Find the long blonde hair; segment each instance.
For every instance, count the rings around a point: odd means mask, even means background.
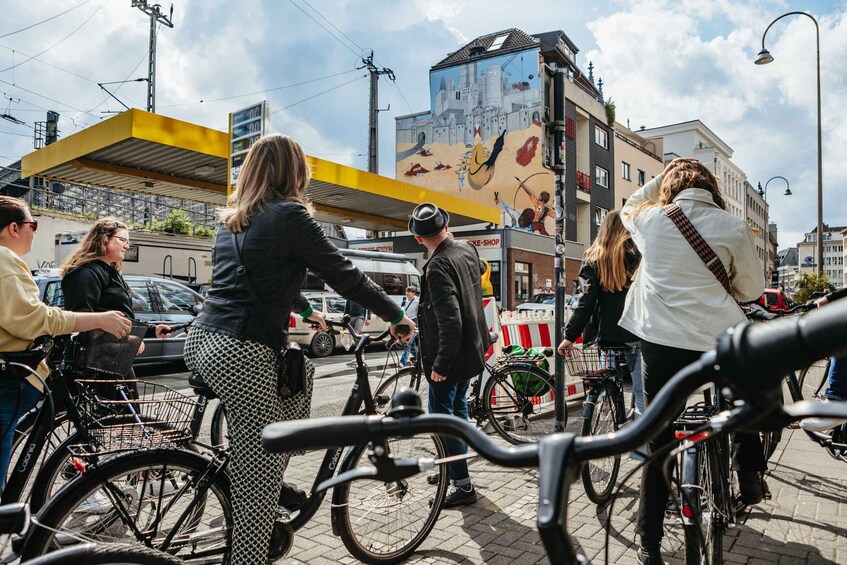
[[[300,145],[288,136],[280,134],[272,134],[259,139],[249,151],[240,172],[236,188],[228,200],[227,207],[220,211],[220,216],[229,232],[239,233],[249,225],[252,219],[264,206],[277,199],[281,199],[299,202],[308,205],[303,195],[310,179],[311,173],[304,153]]]
[[[106,252],[106,245],[119,229],[128,230],[128,225],[112,217],[107,217],[96,221],[89,230],[74,252],[65,261],[61,269],[61,275],[65,276],[68,272],[78,267],[103,257]],[[120,270],[121,264],[117,263],[114,268]]]
[[[669,171],[665,174],[662,180],[658,202],[643,201],[636,206],[632,213],[633,217],[638,215],[644,209],[656,206],[663,206],[672,202],[675,197],[683,190],[691,188],[698,188],[706,190],[711,193],[714,203],[724,211],[726,206],[721,194],[717,180],[710,170],[701,163],[696,161],[683,161],[678,163]]]
[[[626,250],[625,244],[631,239],[631,234],[627,231],[622,222],[618,211],[610,211],[606,216],[600,226],[597,236],[592,244],[584,253],[584,261],[593,265],[596,271],[602,290],[606,292],[617,292],[629,286],[632,273],[628,272],[625,260]]]

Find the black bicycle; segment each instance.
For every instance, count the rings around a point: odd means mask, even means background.
[[[262,440],[267,449],[277,452],[356,445],[369,440],[376,446],[387,437],[408,436],[424,433],[439,433],[463,438],[484,459],[505,467],[536,467],[540,469],[537,526],[551,564],[589,563],[586,558],[578,555],[567,530],[568,493],[584,462],[626,452],[644,444],[679,414],[689,396],[701,386],[711,382],[732,392],[735,398],[732,409],[713,416],[694,433],[715,436],[743,428],[748,430],[771,429],[808,416],[847,417],[847,405],[802,402],[783,407],[773,401],[785,369],[799,369],[823,357],[847,352],[843,336],[847,329],[847,304],[834,306],[805,316],[802,323],[793,318],[768,324],[742,324],[730,330],[719,339],[716,349],[707,353],[673,377],[651,403],[641,418],[616,433],[594,436],[577,436],[571,433],[559,433],[544,437],[538,443],[504,448],[468,422],[446,415],[423,415],[417,395],[413,390],[402,390],[396,395],[389,415],[315,419],[272,424],[264,429]],[[375,447],[372,451],[373,469],[342,473],[329,484],[320,485],[319,489],[366,477],[378,481],[402,480],[426,471],[433,462],[414,459],[398,459],[382,456]],[[692,436],[688,441],[694,445],[707,436]]]
[[[229,555],[232,515],[228,467],[229,453],[226,447],[205,446],[209,455],[172,448],[146,449],[101,462],[102,455],[45,506],[24,555],[35,556],[78,540],[67,535],[57,534],[54,530],[71,531],[95,541],[132,541],[175,554],[187,561],[212,559],[226,563]],[[333,493],[332,518],[334,529],[354,556],[368,563],[392,563],[406,559],[427,536],[438,518],[447,488],[446,465],[438,464],[431,470],[440,475],[438,485],[430,485],[426,479],[386,482],[376,486],[341,484]],[[346,317],[343,323],[327,322],[336,327],[346,327],[356,340],[357,378],[342,414],[376,413],[362,353],[371,341],[383,340],[389,331],[374,337],[354,333]],[[281,516],[274,529],[272,557],[281,557],[287,553],[293,542],[293,533],[307,523],[319,509],[326,493],[314,489],[304,505],[293,511],[280,508]],[[409,438],[387,438],[380,446],[384,453],[397,457],[431,457],[440,461],[445,453],[442,443],[435,435],[427,434]],[[327,450],[316,476],[314,486],[329,480],[338,472],[346,472],[363,464],[368,455],[363,445],[353,447],[342,457],[343,449]],[[200,396],[214,397],[213,391],[195,376],[190,382]],[[225,421],[218,424],[225,429]]]
[[[469,389],[468,402],[468,415],[481,429],[489,424],[500,437],[513,444],[536,442],[541,438],[554,432],[556,424],[554,413],[555,398],[554,377],[543,368],[547,358],[553,355],[552,349],[546,347],[541,354],[530,353],[523,355],[502,355],[493,363],[485,363],[487,373],[473,379]],[[378,413],[384,413],[390,405],[390,401],[396,391],[403,387],[411,387],[417,391],[425,408],[428,402],[428,388],[420,359],[412,358],[412,364],[387,378],[377,387],[374,398]],[[496,342],[497,334],[492,334],[492,340]],[[393,355],[389,349],[389,358]]]
[[[630,409],[627,409],[624,393],[624,380],[629,378],[638,354],[638,346],[630,347],[571,349],[565,359],[569,374],[575,378],[581,379],[586,392],[583,408],[583,422],[581,432],[583,436],[601,435],[617,431],[631,418],[634,411],[634,395],[631,396]],[[582,481],[588,498],[596,504],[606,503],[611,497],[620,470],[621,454],[587,461],[582,471]]]

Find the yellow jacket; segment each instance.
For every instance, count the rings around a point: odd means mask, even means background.
[[[45,335],[63,335],[72,333],[75,323],[75,314],[56,307],[47,306],[40,300],[38,286],[31,274],[27,264],[12,251],[4,246],[0,246],[0,295],[2,302],[0,309],[0,352],[22,351],[27,349],[35,338]],[[48,370],[46,364],[42,363],[38,371],[43,377],[47,376]],[[31,376],[27,380],[38,389],[43,389],[35,377]]]

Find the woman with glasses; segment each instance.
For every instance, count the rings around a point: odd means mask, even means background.
[[[38,225],[23,200],[0,195],[0,294],[2,301],[0,312],[0,352],[19,352],[29,348],[35,338],[45,335],[53,336],[94,329],[102,329],[116,336],[124,335],[131,327],[131,322],[124,314],[113,309],[97,313],[76,314],[48,306],[41,301],[38,286],[22,257],[31,251]],[[0,379],[0,464],[0,490],[6,478],[13,441],[15,422],[37,403],[41,395],[42,384],[34,375],[24,379]],[[37,369],[42,378],[47,377],[48,367],[43,362]]]
[[[115,310],[122,312],[130,319],[134,319],[130,290],[120,273],[121,266],[129,246],[129,234],[127,225],[114,218],[107,217],[96,221],[76,249],[68,258],[62,267],[62,287],[66,310],[77,312],[96,312]],[[146,337],[165,338],[171,336],[170,327],[164,324],[149,329]],[[134,379],[134,374],[131,368],[125,377]],[[137,354],[143,352],[144,346],[143,341]],[[103,394],[109,395],[109,391],[103,390]]]

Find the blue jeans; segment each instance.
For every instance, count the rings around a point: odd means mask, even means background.
[[[466,395],[470,384],[470,379],[455,381],[429,382],[428,407],[430,413],[447,414],[468,420],[468,404]],[[452,483],[456,486],[464,486],[470,483],[467,460],[448,463],[448,475]],[[448,456],[465,454],[469,451],[466,443],[451,436],[441,436]]]
[[[847,357],[831,357],[830,368],[828,378],[828,386],[825,392],[826,398],[836,400],[847,401]]]
[[[417,356],[417,335],[411,341],[404,346],[404,349],[400,359],[400,365],[405,366],[408,361],[410,356]]]
[[[14,440],[16,424],[20,417],[33,408],[41,397],[41,393],[25,380],[9,379],[0,382],[0,434],[5,432],[0,443],[0,490],[5,483],[8,473]]]

